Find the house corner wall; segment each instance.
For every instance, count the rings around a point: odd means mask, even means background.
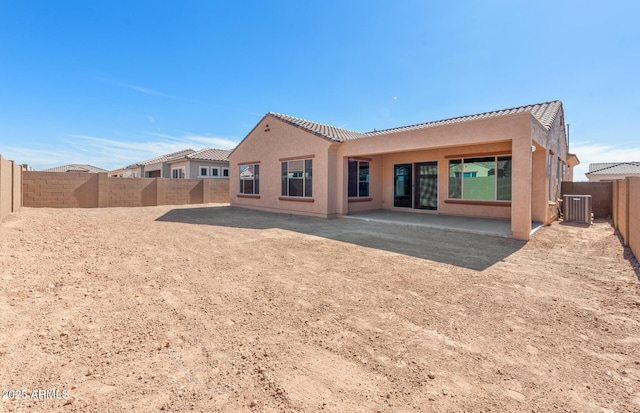
[[[518,137],[512,140],[512,160],[513,164],[512,173],[512,193],[511,220],[512,236],[517,239],[524,240],[529,240],[532,227],[532,164],[531,137],[528,132],[527,135]]]

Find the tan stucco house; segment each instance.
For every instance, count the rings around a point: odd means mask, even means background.
[[[572,169],[578,162],[575,156],[568,153],[562,103],[558,101],[544,103],[383,130],[361,133],[276,113],[266,114],[230,155],[230,202],[232,206],[329,218],[339,217],[359,211],[383,209],[430,214],[441,214],[510,219],[513,238],[529,240],[533,222],[549,223],[553,218],[562,180],[572,180]]]
[[[166,161],[172,178],[184,178],[188,179],[201,178],[215,178],[229,179],[229,164],[228,157],[231,151],[227,150],[212,148],[206,148],[201,150],[179,156],[175,156]]]
[[[118,173],[114,176],[129,177],[141,177],[154,178],[158,177],[180,179],[215,178],[229,179],[229,162],[228,157],[231,151],[222,149],[212,148],[206,148],[196,151],[192,149],[187,149],[153,158],[130,165],[126,167],[120,173],[117,169]]]

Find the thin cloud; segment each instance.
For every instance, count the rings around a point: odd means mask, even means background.
[[[147,95],[172,98],[177,98],[163,92],[153,89],[136,85],[105,77],[106,76],[95,77],[96,80],[103,83],[121,87],[136,91]]]
[[[576,154],[581,162],[574,170],[574,181],[587,181],[585,173],[588,172],[590,163],[612,162],[640,162],[640,147],[636,147],[625,145],[608,145],[595,143],[586,141],[588,142],[571,142],[571,152]]]
[[[173,136],[165,134],[150,133],[141,136],[137,136],[127,141],[86,135],[66,135],[62,140],[63,145],[56,145],[55,149],[51,147],[37,148],[3,147],[3,157],[14,160],[21,165],[25,163],[37,170],[72,163],[88,164],[111,170],[115,169],[158,156],[190,148],[196,150],[208,147],[214,147],[222,149],[230,149],[236,146],[238,142],[233,139],[196,135]]]

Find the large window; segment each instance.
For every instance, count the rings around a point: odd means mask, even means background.
[[[369,178],[370,174],[369,161],[348,160],[348,197],[369,197]]]
[[[240,194],[244,194],[255,195],[259,194],[259,164],[248,164],[246,165],[241,165],[239,168],[239,177],[240,181],[239,192]]]
[[[454,199],[488,201],[511,201],[511,156],[491,156],[486,157],[455,159],[449,161],[449,198]]]
[[[282,196],[297,197],[312,197],[312,159],[305,159],[303,160],[297,160],[285,161],[281,163],[282,179],[282,183],[281,192]]]

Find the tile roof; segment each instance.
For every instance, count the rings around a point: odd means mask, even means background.
[[[458,117],[408,126],[370,132],[365,135],[370,136],[377,136],[392,133],[420,129],[437,126],[445,125],[495,117],[519,113],[530,112],[548,131],[551,126],[562,106],[561,101],[554,101],[494,111],[477,114]]]
[[[424,123],[363,133],[352,131],[337,127],[310,121],[283,114],[273,112],[269,112],[267,115],[281,120],[289,124],[307,131],[321,137],[337,142],[343,142],[349,140],[369,137],[414,130],[450,124],[460,123],[475,120],[495,117],[518,113],[528,112],[532,114],[546,129],[550,129],[551,126],[562,107],[562,102],[557,100],[548,102],[505,109],[477,114],[458,117]]]
[[[149,159],[144,161],[138,162],[130,166],[142,166],[159,163],[168,161],[168,160],[184,156],[195,152],[192,148],[183,150]]]
[[[337,142],[342,142],[347,140],[360,138],[366,136],[364,134],[329,125],[314,122],[298,118],[291,116],[273,112],[269,112],[267,115],[277,118],[291,125],[305,130],[318,136]]]
[[[218,161],[228,161],[228,158],[231,152],[231,150],[218,149],[214,148],[207,148],[194,152],[186,156],[187,158],[195,160]]]
[[[619,162],[615,163],[594,163],[589,165],[589,172],[585,173],[588,175],[640,175],[640,162]]]
[[[68,164],[70,165],[65,165],[52,168],[47,169],[41,171],[43,172],[88,172],[93,173],[108,172],[107,170],[90,165],[84,164]]]

